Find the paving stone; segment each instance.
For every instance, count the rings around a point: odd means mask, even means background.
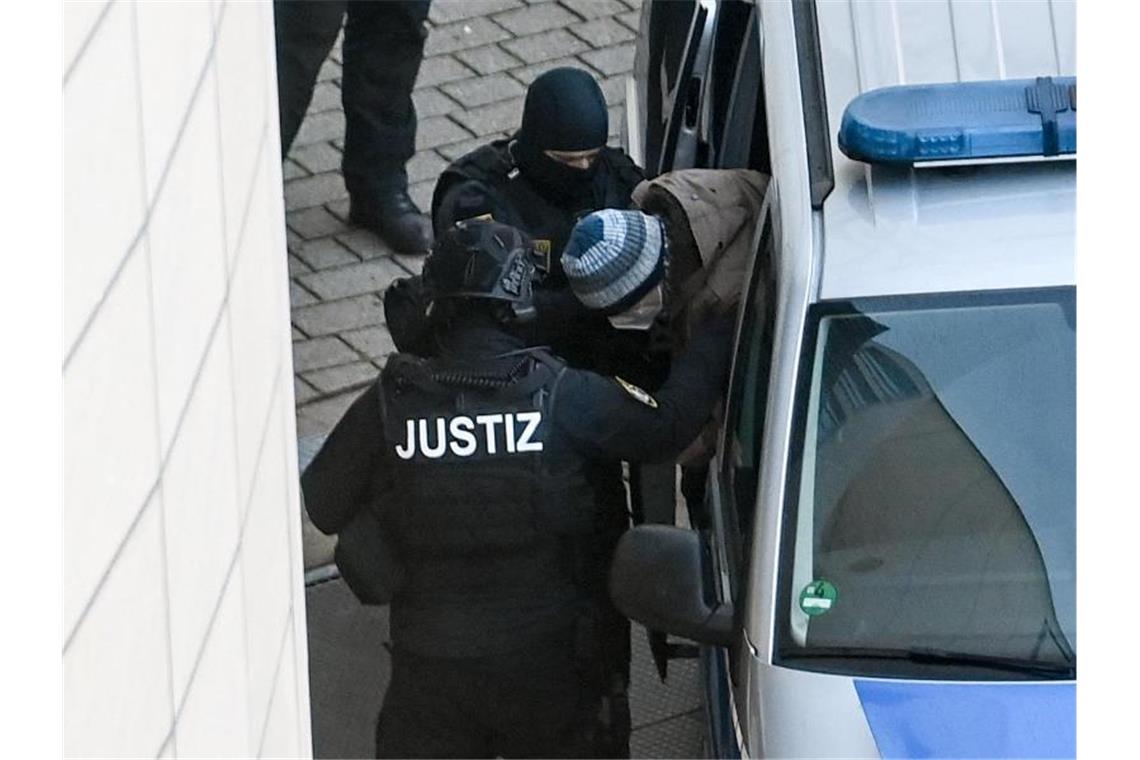
[[[305,372],[358,361],[361,359],[352,348],[339,338],[334,336],[328,336],[293,343],[293,364],[295,372]]]
[[[417,128],[416,141],[416,151],[422,151],[469,138],[472,134],[446,115],[420,120]]]
[[[300,253],[303,248],[303,241],[325,236],[345,230],[344,223],[322,207],[319,206],[298,211],[292,211],[285,216],[290,229],[303,239],[294,244],[294,252]],[[286,183],[287,188],[292,183]]]
[[[528,64],[569,56],[588,50],[589,46],[563,29],[554,30],[502,43],[503,47]]]
[[[380,371],[370,362],[357,362],[352,364],[348,364],[310,372],[301,375],[304,380],[325,394],[336,393],[353,389],[358,389],[374,381]]]
[[[309,173],[317,174],[341,169],[342,153],[329,142],[320,142],[294,148],[290,154],[291,158],[305,168]]]
[[[643,4],[643,0],[621,0],[624,4],[635,10],[640,10]]]
[[[314,89],[312,100],[308,109],[308,113],[312,113],[342,109],[342,90],[334,81],[318,82]]]
[[[290,280],[290,299],[291,307],[299,307],[317,303],[319,299],[307,290],[299,285],[296,281]]]
[[[394,279],[405,276],[404,271],[387,256],[362,262],[300,276],[296,280],[325,301],[376,292],[383,292]]]
[[[287,250],[294,253],[300,250],[304,242],[304,238],[303,238],[287,225],[286,234]],[[306,212],[297,212],[297,214],[303,214]]]
[[[338,80],[342,77],[342,65],[336,61],[328,58],[322,65],[318,73],[317,80],[319,82]]]
[[[325,207],[332,215],[341,220],[347,225],[350,208],[350,201],[347,197],[324,204]]]
[[[628,43],[582,54],[581,58],[606,76],[610,76],[631,71],[635,52],[635,44]]]
[[[308,337],[304,333],[295,326],[292,326],[292,340],[295,341],[304,340]]]
[[[626,11],[627,7],[617,0],[560,0],[561,5],[571,10],[584,19],[590,19],[611,16]]]
[[[568,27],[571,32],[588,43],[595,48],[601,48],[634,39],[634,33],[611,17],[606,17],[585,22]]]
[[[429,57],[442,54],[446,54],[510,38],[511,34],[489,18],[472,18],[432,29],[425,43],[424,57]]]
[[[477,77],[446,84],[442,89],[453,98],[468,109],[523,95],[526,89],[515,79],[503,73]]]
[[[426,88],[413,92],[413,100],[417,116],[420,119],[443,115],[457,108],[457,104],[436,88]]]
[[[640,31],[640,23],[641,11],[630,11],[630,12],[619,14],[614,17],[620,22],[632,30],[637,35]]]
[[[422,62],[416,83],[416,88],[428,87],[451,81],[466,78],[472,74],[471,70],[454,58],[449,56],[436,56],[438,57],[427,58]]]
[[[338,240],[363,259],[368,260],[383,256],[387,256],[392,253],[391,249],[374,233],[369,230],[361,228],[354,228],[337,236]]]
[[[521,121],[524,99],[520,97],[511,100],[495,103],[454,114],[454,118],[461,122],[470,132],[480,136],[484,136],[518,127]]]
[[[431,198],[437,178],[434,176],[429,179],[409,186],[409,194],[413,202],[426,214],[430,214]]]
[[[516,0],[434,0],[430,8],[429,19],[434,25],[441,25],[468,18],[488,15],[509,9],[518,7],[522,4]]]
[[[328,142],[343,137],[345,124],[343,111],[336,110],[307,115],[301,125],[293,144],[294,147],[320,142]]]
[[[381,362],[397,350],[387,327],[376,327],[344,333],[341,337],[355,349],[364,355],[377,362]]]
[[[468,50],[457,53],[456,57],[470,68],[482,75],[503,71],[520,65],[521,61],[498,45],[489,45]]]
[[[282,165],[283,179],[286,181],[303,177],[308,176],[309,172],[291,159],[286,159]]]
[[[289,253],[287,257],[289,276],[295,276],[301,274],[307,273],[312,271],[312,269],[293,253]]]
[[[410,184],[429,180],[434,181],[449,163],[433,151],[423,151],[413,156],[405,166]]]
[[[427,256],[418,255],[392,254],[392,258],[411,275],[418,275],[422,274],[424,262]]]
[[[339,172],[328,172],[291,181],[285,184],[285,206],[288,211],[318,206],[330,200],[346,197],[347,193],[343,180]]]
[[[297,254],[313,270],[322,270],[359,262],[359,258],[351,252],[334,238],[324,237],[314,240],[308,241]]]
[[[569,66],[587,71],[593,75],[597,74],[590,67],[577,58],[570,57],[543,62],[511,71],[510,74],[528,87],[539,75],[554,68]]]
[[[603,80],[599,83],[604,95],[606,101],[609,106],[618,105],[624,103],[626,91],[626,75],[619,75]]]
[[[490,142],[492,138],[488,137],[478,137],[438,147],[436,151],[449,161],[453,161],[458,158]]]
[[[297,414],[297,434],[299,438],[324,435],[330,432],[354,400],[360,395],[358,391],[351,391],[339,395],[311,402],[299,408]]]
[[[313,387],[299,378],[294,377],[295,405],[300,405],[312,400],[320,395]]]
[[[552,4],[535,5],[498,14],[493,18],[498,24],[518,37],[554,29],[563,28],[577,21],[574,15],[558,5]]]
[[[293,310],[292,315],[293,322],[308,335],[315,337],[329,335],[345,331],[383,324],[383,316],[380,297],[374,293],[346,299],[318,303]]]

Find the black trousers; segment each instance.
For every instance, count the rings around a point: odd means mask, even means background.
[[[342,96],[346,120],[343,172],[347,189],[353,197],[366,197],[408,184],[404,165],[415,152],[416,118],[411,95],[422,58],[430,0],[387,0],[379,3],[366,0],[274,0],[282,158],[287,154],[309,106],[318,74],[344,22]]]
[[[555,643],[550,642],[501,656],[472,659],[426,657],[396,648],[392,656],[392,677],[377,723],[377,758],[560,758],[597,756],[592,733],[598,702],[583,686],[575,663],[570,636]]]

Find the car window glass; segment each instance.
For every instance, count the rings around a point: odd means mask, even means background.
[[[965,297],[916,296],[831,308],[821,318],[807,393],[801,467],[786,553],[782,556],[786,620],[780,651],[793,658],[801,653],[929,649],[1049,666],[1068,666],[1076,647],[1075,584],[1075,334],[1072,289]]]

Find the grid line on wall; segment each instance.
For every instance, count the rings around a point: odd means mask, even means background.
[[[215,121],[219,155],[218,173],[223,205],[222,230],[227,282],[232,282],[237,266],[230,270],[230,260],[236,261],[241,249],[248,217],[261,169],[262,154],[266,140],[267,122],[263,123],[262,130],[255,153],[255,159],[245,195],[233,251],[229,251],[229,230],[233,220],[229,218],[224,167],[226,150],[222,127],[221,87],[218,62],[214,56],[213,63]],[[236,387],[236,368],[233,331],[233,314],[230,314],[230,328],[226,332],[230,379],[229,388],[231,407],[230,421],[232,441],[235,453],[239,451],[241,443],[238,436],[238,401]],[[247,710],[249,706],[251,687],[248,665],[251,657],[247,601],[248,595],[245,571],[240,575],[241,618],[242,649],[244,654]],[[243,513],[242,499],[244,486],[240,467],[234,467],[234,505],[238,511],[235,517],[239,526],[236,551],[241,552],[243,545],[245,518],[250,510],[247,504]],[[254,458],[254,479],[261,459],[260,447]],[[194,680],[195,667],[187,684],[187,699]],[[174,722],[176,726],[182,710],[176,710]],[[206,632],[209,637],[213,624],[212,619]],[[264,424],[262,438],[268,429],[268,424]],[[221,21],[217,25],[221,37]],[[252,735],[246,734],[251,742]]]
[[[91,43],[96,36],[114,3],[114,0],[106,0],[91,28],[85,36],[72,60],[67,66],[64,73],[63,82],[65,88],[72,74],[87,51]]]
[[[291,597],[276,658],[269,700],[266,706],[259,737],[256,757],[262,758],[269,721],[277,694],[277,687],[284,655],[294,613],[294,605]]]
[[[182,145],[184,136],[215,54],[220,23],[211,28],[211,37],[205,60],[197,77],[186,109],[179,124],[174,143],[169,153],[155,188],[153,197],[147,199],[146,209],[143,220],[124,253],[99,297],[84,321],[71,345],[66,348],[63,364],[63,371],[67,370],[78,349],[82,344],[99,314],[104,307],[127,265],[138,249],[140,243],[147,232],[154,212],[160,200],[168,178]]]
[[[254,493],[248,495],[233,554],[230,559],[224,580],[208,622],[205,633],[200,644],[184,690],[173,713],[173,720],[167,738],[171,741],[176,741],[175,736],[176,727],[184,709],[211,636],[222,604],[232,579],[233,572],[238,560],[242,555]],[[270,394],[270,403],[264,420],[254,461],[254,477],[258,473],[262,465],[263,454],[274,408],[273,402],[278,397],[283,366],[280,360],[275,368],[273,385]],[[243,620],[246,611],[244,583],[242,593]],[[165,739],[161,746],[167,746]]]
[[[158,512],[161,541],[159,545],[163,596],[163,615],[166,639],[167,696],[169,714],[173,717],[175,710],[173,628],[170,595],[169,560],[166,538],[166,509],[165,492],[160,470],[155,489],[155,498],[159,501]],[[158,392],[158,356],[154,302],[153,262],[148,233],[144,232],[139,242],[142,247],[146,274],[146,293],[148,320],[147,328],[151,355],[151,397],[154,415],[154,450],[156,461],[162,462],[161,414]],[[137,4],[132,4],[130,9],[132,50],[138,130],[139,182],[144,200],[149,197],[147,166],[147,154],[145,148],[145,120],[142,85],[142,73]],[[177,738],[171,737],[173,755],[178,755]],[[91,596],[96,596],[102,585],[97,585]],[[109,567],[114,567],[114,559]]]
[[[88,599],[74,625],[65,638],[64,652],[66,652],[106,582],[113,567],[120,557],[152,499],[157,492],[182,428],[183,423],[195,394],[209,353],[216,339],[221,322],[229,307],[232,272],[227,275],[222,301],[215,316],[206,341],[206,348],[199,359],[187,396],[180,409],[168,448],[162,454],[157,475],[147,494],[104,571],[100,575],[95,588]],[[238,248],[234,263],[234,272],[242,258],[242,245],[252,200],[256,190],[256,182],[252,182],[248,194],[242,221],[239,230]],[[259,143],[258,156],[263,154],[265,140],[265,130]]]

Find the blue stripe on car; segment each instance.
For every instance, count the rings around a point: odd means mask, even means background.
[[[855,687],[880,754],[884,758],[999,758],[1030,757],[1039,758],[1074,757],[1076,753],[1075,720],[1075,683],[1000,684],[959,684],[856,680]]]

